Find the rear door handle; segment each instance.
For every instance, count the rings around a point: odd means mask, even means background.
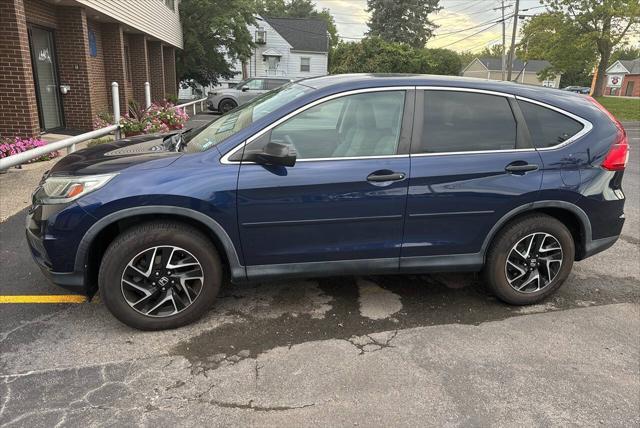
[[[523,161],[517,161],[511,163],[504,168],[508,172],[516,174],[523,174],[527,172],[538,170],[539,166],[536,164],[530,164]]]
[[[372,173],[367,177],[367,181],[374,182],[378,182],[397,181],[402,180],[406,177],[405,173],[394,172],[390,171],[381,171]]]

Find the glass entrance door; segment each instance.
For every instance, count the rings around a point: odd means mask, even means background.
[[[51,31],[37,27],[31,27],[29,30],[31,53],[35,85],[37,96],[40,125],[43,131],[59,128],[63,126],[59,87],[57,75],[53,35]]]

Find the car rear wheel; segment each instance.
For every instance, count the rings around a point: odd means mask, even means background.
[[[521,305],[537,303],[556,291],[563,283],[571,271],[575,254],[575,246],[572,235],[565,225],[553,217],[541,214],[526,216],[511,223],[498,233],[488,252],[484,275],[488,288],[500,299],[510,304]]]
[[[219,111],[224,114],[232,110],[237,107],[237,103],[234,101],[230,99],[223,99],[219,104]]]
[[[118,320],[132,327],[143,330],[158,330],[176,328],[190,323],[202,316],[209,309],[219,290],[222,279],[221,264],[215,248],[208,239],[195,229],[184,224],[171,222],[154,222],[131,228],[116,238],[110,245],[104,255],[99,272],[99,285],[101,297],[107,307]]]

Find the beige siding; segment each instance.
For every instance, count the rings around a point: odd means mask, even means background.
[[[481,71],[470,71],[468,70],[463,73],[464,78],[465,77],[480,78],[484,79],[488,79],[488,76],[489,72],[485,70]]]
[[[143,32],[176,47],[183,48],[182,30],[179,18],[178,7],[179,0],[175,0],[175,12],[168,8],[163,0],[137,0],[133,1],[115,0],[77,0],[77,1],[95,10],[111,17],[133,28]]]
[[[477,60],[474,60],[465,70],[465,76],[467,72],[476,73],[481,72],[485,74],[486,75],[487,74],[487,70],[482,63]]]

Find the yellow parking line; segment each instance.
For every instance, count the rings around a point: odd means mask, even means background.
[[[86,296],[78,295],[0,295],[0,304],[39,304],[43,303],[47,304],[64,303],[83,303],[87,302]]]

